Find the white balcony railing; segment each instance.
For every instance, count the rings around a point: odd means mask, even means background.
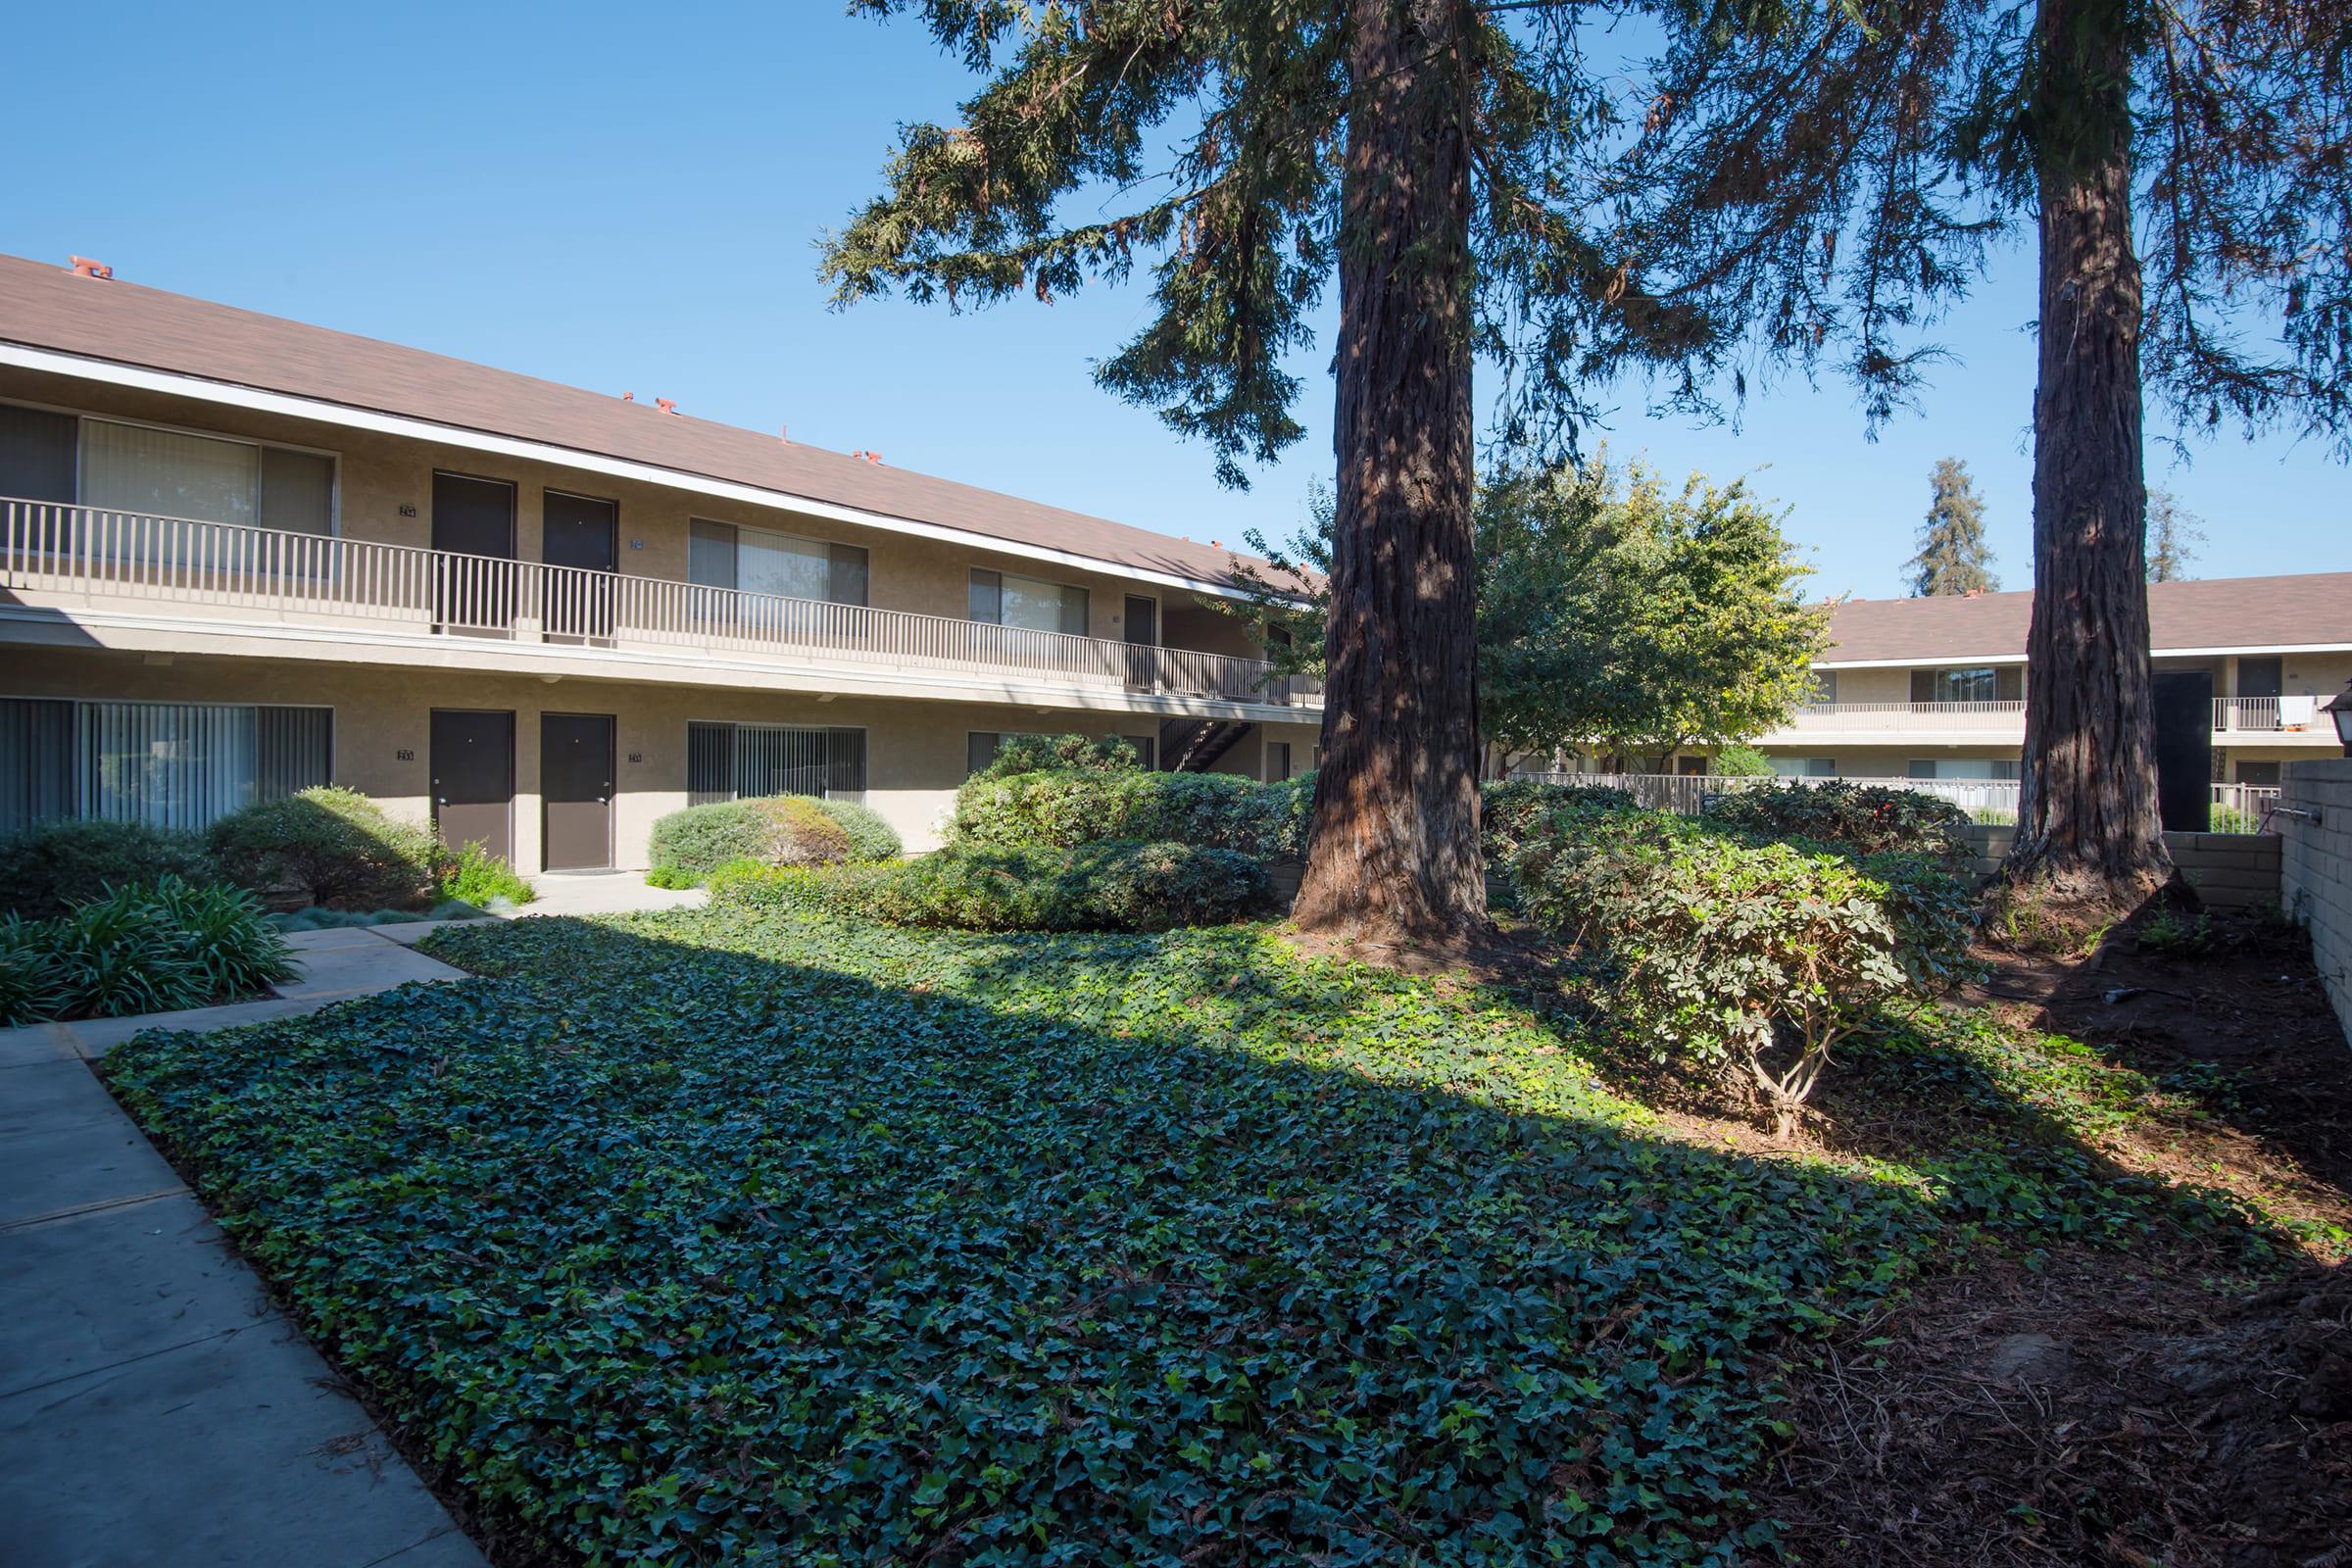
[[[1320,686],[1301,678],[1271,680],[1265,661],[698,585],[649,577],[100,509],[0,499],[0,587],[24,604],[60,595],[62,607],[157,601],[204,617],[264,618],[406,634],[507,639],[637,651],[687,650],[731,660],[987,673],[1040,683],[1258,704],[1320,708]]]
[[[2214,730],[2224,734],[2322,734],[2331,744],[2334,738],[2332,724],[2320,710],[2329,698],[2314,695],[2220,698],[2214,700]]]
[[[1812,736],[1884,734],[1981,733],[1995,737],[2022,736],[2025,709],[2023,701],[1991,701],[1984,702],[1857,703],[1808,705],[1798,708],[1778,733]]]

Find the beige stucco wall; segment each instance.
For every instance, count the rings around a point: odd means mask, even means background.
[[[987,705],[820,698],[610,681],[561,680],[381,666],[179,656],[167,662],[117,652],[5,649],[0,696],[328,706],[335,710],[333,779],[376,798],[395,813],[420,821],[430,816],[430,714],[435,708],[505,710],[515,713],[514,838],[516,865],[527,872],[541,866],[540,722],[542,713],[608,713],[615,719],[614,864],[627,870],[645,867],[647,836],[656,818],[686,806],[686,725],[703,720],[861,727],[867,734],[867,803],[893,824],[911,849],[931,849],[964,772],[970,731],[1154,735],[1159,720],[1148,715],[1077,713]],[[1315,724],[1257,726],[1220,763],[1220,770],[1262,776],[1264,739],[1291,739],[1301,769],[1318,733]]]
[[[869,557],[869,604],[878,609],[961,618],[967,614],[969,572],[976,567],[1014,572],[1088,588],[1091,636],[1115,639],[1124,637],[1124,597],[1132,591],[1159,599],[1163,645],[1252,657],[1258,655],[1242,623],[1200,605],[1190,593],[997,552],[859,526],[784,510],[727,503],[606,475],[152,393],[0,367],[0,398],[172,425],[203,433],[274,441],[332,452],[338,456],[338,532],[349,539],[423,548],[431,545],[432,476],[436,469],[512,482],[516,488],[516,559],[542,560],[544,495],[551,488],[617,503],[617,568],[626,573],[680,581],[687,579],[689,524],[695,518],[778,530],[806,538],[864,547]]]

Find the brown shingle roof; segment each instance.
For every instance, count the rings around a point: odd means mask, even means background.
[[[769,436],[464,361],[129,283],[80,278],[54,265],[0,254],[0,340],[597,454],[1143,569],[1207,581],[1227,581],[1234,553]]]
[[[2284,646],[2352,647],[2352,571],[2181,581],[2149,586],[2154,651]],[[1828,663],[1913,661],[1925,663],[1974,658],[2023,657],[2026,653],[2032,593],[2012,591],[1970,598],[1950,596],[1888,600],[1849,600],[1833,607]]]

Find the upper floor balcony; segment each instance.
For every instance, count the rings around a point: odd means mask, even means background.
[[[1949,744],[2023,744],[2026,704],[2020,700],[1974,702],[1910,702],[1817,704],[1798,708],[1787,724],[1761,737],[1761,744],[1791,745],[1808,742],[1839,742],[1858,745],[1914,741]],[[2337,744],[2330,724],[2318,710],[2328,698],[2320,696],[2214,698],[2212,725],[2216,744]]]
[[[92,627],[133,624],[222,637],[290,631],[350,656],[396,663],[429,647],[441,662],[485,668],[772,685],[783,689],[1003,700],[1149,711],[1266,716],[1264,709],[1321,709],[1320,686],[1302,678],[1277,678],[1263,660],[599,570],[241,525],[19,500],[0,500],[0,612]]]

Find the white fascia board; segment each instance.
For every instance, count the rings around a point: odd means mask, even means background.
[[[1874,660],[1816,660],[1811,667],[1820,670],[2000,665],[2022,665],[2028,662],[2025,654],[1992,654],[1984,655],[1941,655]],[[2292,644],[2253,644],[2180,648],[2159,647],[2151,651],[2152,659],[2209,658],[2352,652],[2352,642]]]
[[[367,431],[399,436],[581,470],[916,537],[1229,599],[1248,598],[1234,587],[957,528],[896,516],[788,492],[710,477],[655,465],[340,404],[0,341],[0,364],[50,373]]]

